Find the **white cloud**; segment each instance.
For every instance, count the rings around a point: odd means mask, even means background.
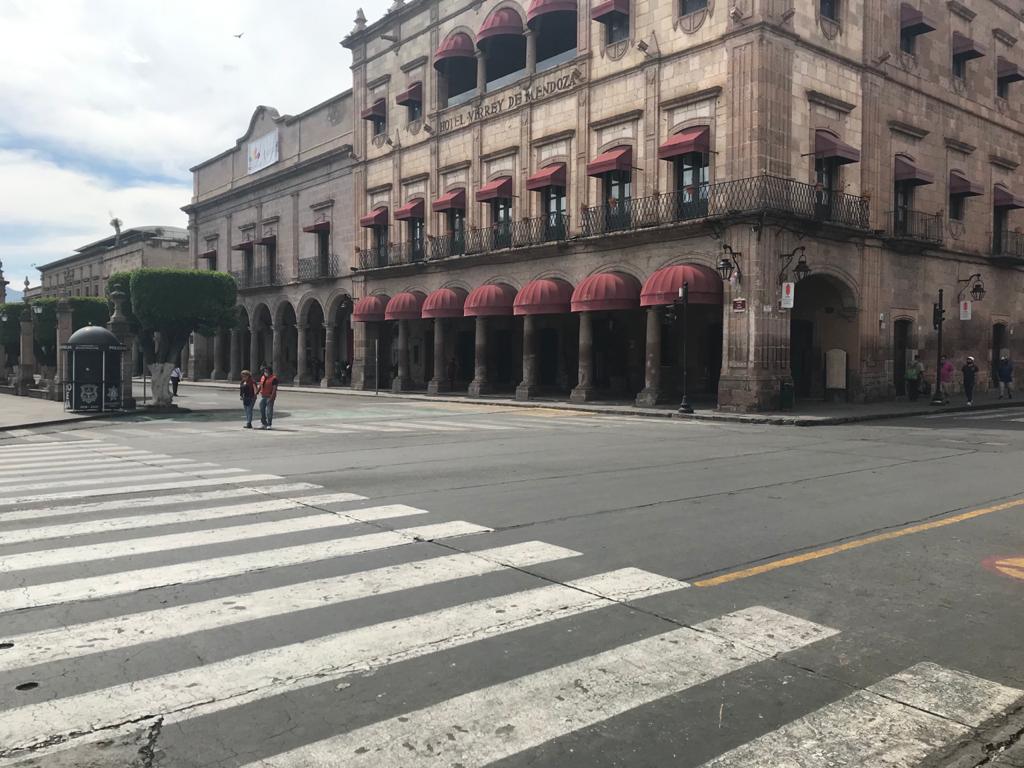
[[[229,147],[245,130],[254,108],[262,103],[277,108],[282,114],[299,112],[350,86],[350,55],[338,42],[351,30],[359,0],[192,0],[63,0],[59,5],[31,0],[8,0],[0,5],[0,178],[0,230],[4,235],[0,251],[8,277],[27,272],[29,265],[67,256],[73,248],[109,234],[107,210],[114,211],[127,225],[184,223],[179,207],[189,201],[192,186],[187,168]],[[384,12],[388,0],[367,0],[363,5],[371,22]]]

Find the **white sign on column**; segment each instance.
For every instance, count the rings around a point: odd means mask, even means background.
[[[247,168],[250,175],[278,161],[279,157],[279,133],[276,129],[248,143]]]
[[[964,321],[972,319],[972,302],[969,300],[964,300],[960,302],[960,320]]]
[[[784,309],[791,309],[794,307],[795,291],[795,284],[792,282],[784,282],[782,285],[782,294],[780,306]]]

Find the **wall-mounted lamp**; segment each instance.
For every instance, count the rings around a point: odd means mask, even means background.
[[[963,301],[964,294],[970,285],[970,293],[972,300],[977,301],[983,300],[986,294],[986,290],[984,286],[983,279],[980,273],[975,273],[965,279],[958,279],[958,285],[961,286],[958,295],[958,301]]]
[[[799,282],[807,276],[811,271],[805,257],[806,246],[799,246],[789,253],[783,253],[779,255],[780,260],[785,260],[778,277],[779,285],[787,281],[789,267],[793,260],[799,254],[798,264],[793,268],[795,282]]]
[[[723,257],[719,260],[717,267],[719,273],[723,281],[730,281],[735,271],[736,283],[742,282],[742,272],[737,257],[742,255],[742,253],[736,253],[728,244],[722,244]]]

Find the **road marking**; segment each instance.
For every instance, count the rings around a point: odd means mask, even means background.
[[[127,615],[17,636],[0,636],[0,640],[14,645],[0,655],[0,669],[8,670],[174,638],[179,636],[320,607],[478,576],[511,568],[525,568],[542,563],[580,556],[579,552],[535,541],[474,552],[448,555],[365,571]]]
[[[116,474],[127,479],[138,480],[169,480],[192,476],[203,478],[218,475],[231,475],[248,473],[245,469],[233,468],[196,469],[192,467],[155,467],[129,465],[121,468]],[[109,472],[101,473],[86,473],[80,478],[64,480],[44,480],[36,479],[32,482],[19,485],[8,485],[4,487],[4,492],[12,492],[36,489],[42,483],[48,488],[102,485],[116,482],[113,478],[105,477]],[[154,469],[165,469],[174,471],[154,471]]]
[[[93,479],[109,475],[122,475],[128,472],[164,470],[172,470],[176,472],[183,472],[206,468],[209,473],[219,466],[209,462],[195,462],[191,460],[171,459],[135,459],[128,461],[121,461],[115,464],[83,467],[70,467],[62,463],[57,467],[31,467],[18,470],[0,470],[0,481],[26,479],[34,479],[33,487],[38,482],[37,477],[53,477],[56,472],[72,474],[80,470],[81,474]],[[4,490],[13,490],[13,486],[6,486]],[[46,482],[47,487],[52,487],[54,483]]]
[[[247,768],[303,768],[343,764],[348,768],[432,768],[439,765],[481,768],[573,732],[590,727],[644,705],[835,634],[834,630],[758,606],[688,628],[678,629],[547,670],[464,694],[443,702],[251,763]]]
[[[998,512],[1024,506],[1024,498],[1010,501],[899,529],[852,540],[836,545],[773,561],[760,565],[693,582],[693,586],[702,587],[715,586],[747,578],[791,566],[815,560],[870,545],[955,524]]]
[[[40,507],[0,512],[0,522],[6,522],[25,519],[34,520],[51,517],[62,517],[87,513],[148,508],[173,505],[177,506],[192,502],[243,498],[251,496],[266,498],[273,493],[290,493],[301,491],[321,489],[319,485],[308,483],[285,483],[258,487],[246,487],[142,498],[95,502],[48,507]]]
[[[284,480],[281,476],[270,474],[253,474],[234,477],[208,478],[187,478],[173,482],[147,483],[136,485],[118,485],[92,489],[82,489],[7,498],[0,497],[0,506],[7,506],[55,501],[61,500],[103,496],[120,495],[200,487],[264,481]]]
[[[21,472],[48,472],[53,473],[55,469],[65,472],[72,470],[85,469],[100,471],[108,467],[130,466],[145,463],[155,465],[186,464],[193,463],[193,459],[174,458],[164,454],[139,453],[87,459],[65,459],[65,458],[23,461],[15,463],[3,462],[0,466],[0,474],[15,475]]]
[[[49,445],[43,446],[37,444],[0,447],[0,459],[5,461],[20,458],[35,458],[44,459],[53,456],[75,456],[84,457],[100,455],[114,455],[128,451],[134,451],[139,450],[121,446],[115,446],[107,444],[85,444],[81,448],[62,443],[59,448]]]
[[[356,511],[358,517],[332,513],[311,515],[267,522],[254,523],[129,539],[98,544],[39,550],[4,556],[0,561],[0,572],[7,573],[51,566],[77,564],[94,561],[164,552],[171,550],[229,543],[240,543],[250,539],[299,533],[346,526],[362,522],[425,514],[428,511],[402,505],[388,505]]]
[[[400,546],[420,541],[429,541],[488,532],[493,529],[462,521],[453,521],[307,544],[157,567],[18,588],[0,591],[0,613],[28,608],[109,597],[152,588],[205,581],[286,566],[303,564]]]
[[[931,752],[966,734],[973,728],[1012,705],[1024,692],[966,674],[923,663],[831,704],[705,763],[704,768],[815,768],[825,765],[835,768],[857,768],[883,765],[889,768],[914,768]]]
[[[388,426],[365,424],[346,423],[344,427],[346,430],[357,431],[383,432],[386,433],[403,433],[411,431],[405,428]]]
[[[203,714],[239,705],[239,699],[254,701],[347,677],[499,635],[606,607],[616,602],[638,599],[679,589],[681,582],[630,568],[562,584],[553,585],[469,603],[253,653],[192,668],[0,712],[0,743],[10,749],[27,748],[82,732],[115,727],[158,704],[160,711],[194,717],[199,707]]]
[[[487,431],[494,430],[514,430],[518,427],[497,425],[488,423],[475,422],[464,422],[452,421],[432,420],[431,423],[440,425],[457,427],[468,430],[483,430]]]
[[[1015,579],[1024,580],[1024,557],[1001,557],[997,556],[988,558],[983,561],[983,565],[989,569]]]
[[[129,516],[28,528],[21,530],[0,532],[0,546],[39,540],[97,534],[181,523],[202,522],[225,518],[242,517],[263,513],[317,507],[321,505],[366,500],[363,496],[347,493],[338,493],[288,499],[272,499],[235,505],[175,510],[139,516]],[[345,513],[353,517],[358,517],[360,510]]]

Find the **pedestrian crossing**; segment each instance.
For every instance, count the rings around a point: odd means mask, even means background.
[[[184,755],[210,722],[236,757],[218,764],[255,768],[488,766],[610,723],[642,735],[645,706],[675,707],[706,688],[781,659],[798,664],[801,652],[827,653],[843,630],[762,605],[743,605],[689,624],[645,607],[668,599],[685,616],[688,582],[631,566],[602,568],[603,554],[536,539],[497,542],[494,529],[435,510],[369,499],[354,489],[334,489],[241,469],[209,478],[211,467],[89,438],[89,451],[103,466],[127,471],[97,481],[89,464],[80,483],[69,479],[55,491],[44,476],[26,496],[21,481],[0,482],[0,733],[0,768],[61,752],[64,765],[125,765],[75,761],[76,750],[146,728],[158,735],[165,765],[193,766]],[[1023,691],[924,660],[756,735],[705,764],[710,768],[886,765],[909,768],[1015,704]],[[309,727],[283,728],[245,750],[232,748],[229,722],[248,708],[265,708],[271,721],[301,719],[303,703],[329,690],[331,711],[354,722],[333,728],[308,711]],[[376,695],[372,709],[349,690],[401,669],[396,696]],[[0,472],[18,473],[6,463],[34,465],[38,444],[22,440],[0,448]],[[439,661],[459,671],[422,680],[409,672]],[[523,637],[550,656],[508,652]],[[126,472],[141,464],[168,481]],[[573,635],[576,625],[594,628],[586,639]]]

